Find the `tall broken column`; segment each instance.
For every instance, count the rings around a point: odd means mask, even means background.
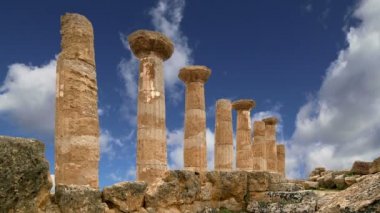
[[[94,38],[92,25],[88,19],[81,15],[77,14],[65,14],[61,19],[61,50],[57,62],[56,89],[56,106],[55,129],[55,178],[56,184],[75,185],[89,185],[92,187],[98,187],[99,138],[99,132],[98,109],[97,103],[98,99],[94,52]]]
[[[252,151],[253,155],[253,167],[252,169],[256,171],[265,171],[267,170],[266,151],[265,128],[265,123],[262,121],[255,121],[253,125],[254,126],[253,135]]]
[[[206,133],[206,119],[205,104],[204,85],[211,73],[211,70],[205,66],[188,66],[181,69],[178,77],[185,83],[186,87],[185,116],[184,145],[184,165],[185,169],[195,171],[203,171],[207,169],[207,156]]]
[[[277,144],[277,169],[278,173],[279,173],[283,175],[284,178],[285,176],[285,145],[283,144]]]
[[[272,117],[264,119],[263,120],[265,124],[265,131],[266,149],[267,171],[273,172],[277,172],[277,155],[276,136],[276,125],[278,121],[276,117]]]
[[[251,147],[251,124],[250,111],[255,105],[254,100],[248,99],[244,99],[233,102],[232,107],[234,109],[237,111],[237,116],[236,139],[236,168],[239,170],[251,171],[253,162],[252,161],[253,157]]]
[[[215,129],[214,160],[215,170],[220,171],[232,171],[233,161],[233,138],[232,115],[232,105],[230,100],[226,99],[221,99],[216,102],[216,114]]]
[[[143,30],[139,30],[129,35],[128,39],[130,47],[133,53],[140,61],[138,88],[137,132],[137,180],[141,181],[152,182],[158,177],[162,176],[167,169],[166,131],[165,106],[165,98],[164,77],[163,62],[171,57],[174,46],[170,39],[158,32]]]

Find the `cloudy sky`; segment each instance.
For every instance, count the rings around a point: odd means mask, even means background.
[[[354,160],[371,160],[380,154],[380,0],[349,0],[343,1],[321,0],[298,0],[290,1],[272,0],[262,1],[168,0],[127,2],[120,0],[105,3],[101,1],[15,1],[0,4],[0,134],[5,135],[37,138],[45,143],[47,157],[50,162],[50,171],[54,174],[54,104],[56,58],[60,51],[60,16],[67,12],[75,12],[85,15],[93,23],[95,36],[95,48],[99,93],[99,109],[101,133],[100,185],[105,186],[121,181],[135,179],[136,137],[137,60],[131,55],[125,36],[138,29],[149,29],[163,32],[175,42],[175,53],[165,64],[168,149],[169,167],[173,169],[184,167],[182,158],[184,110],[184,86],[177,77],[180,68],[188,64],[206,65],[212,69],[212,74],[205,86],[207,115],[207,136],[209,169],[213,169],[214,115],[214,106],[217,99],[222,98],[236,99],[249,98],[256,100],[257,106],[252,112],[252,119],[260,119],[272,115],[279,117],[281,122],[278,128],[278,140],[287,146],[287,174],[291,177],[304,177],[314,166],[325,166],[330,169],[349,168]]]

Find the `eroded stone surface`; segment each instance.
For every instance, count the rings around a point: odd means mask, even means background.
[[[232,108],[231,101],[226,99],[221,99],[216,102],[216,106],[215,137],[215,155],[214,164],[215,170],[220,171],[232,171],[233,157],[234,157],[233,152],[233,138],[232,115]]]
[[[44,207],[49,201],[49,192],[52,185],[49,179],[50,175],[49,170],[49,165],[47,161],[44,157],[44,144],[41,142],[33,139],[17,138],[4,136],[0,136],[0,212],[33,212],[42,211],[46,208]]]
[[[265,130],[266,150],[266,151],[267,171],[276,172],[278,172],[277,165],[278,161],[277,160],[277,155],[276,136],[276,130],[277,118],[273,117],[268,118],[264,119],[263,120],[265,124]]]
[[[127,212],[136,211],[143,207],[144,196],[146,191],[147,185],[145,182],[123,182],[115,184],[109,187],[105,187],[103,190],[102,195],[103,200],[109,204],[113,208],[123,212]]]
[[[143,30],[139,30],[129,35],[128,39],[131,50],[140,61],[138,91],[137,133],[137,180],[144,181],[151,183],[157,178],[161,177],[167,169],[166,131],[164,78],[163,61],[169,59],[173,51],[173,43],[164,35],[158,32]]]
[[[57,63],[56,96],[55,149],[55,178],[57,184],[66,184],[89,185],[93,187],[98,187],[99,136],[98,108],[97,103],[98,100],[94,53],[94,39],[92,25],[85,17],[78,14],[67,14],[61,17],[61,52],[58,58]]]
[[[265,123],[262,121],[255,121],[253,125],[254,126],[253,135],[252,151],[253,157],[253,165],[252,169],[255,171],[266,171],[267,169],[266,145],[265,134]]]
[[[97,189],[92,188],[87,186],[71,185],[57,185],[55,193],[55,201],[62,213],[68,213],[88,212],[99,213],[103,213],[106,208],[106,204],[102,202],[101,196],[101,192]]]
[[[367,175],[365,179],[358,183],[354,184],[350,187],[345,190],[339,192],[330,197],[328,201],[324,202],[322,206],[318,207],[320,212],[380,212],[380,173],[372,175]]]
[[[357,161],[356,160],[352,166],[351,171],[353,174],[360,175],[365,175],[370,173],[371,162]]]
[[[247,99],[244,99],[233,102],[232,106],[237,112],[236,136],[236,168],[240,170],[251,171],[253,170],[253,158],[251,138],[251,122],[250,111],[255,105],[254,100]]]
[[[185,116],[184,139],[184,166],[186,170],[203,171],[207,169],[207,157],[206,134],[206,120],[205,103],[204,84],[211,74],[211,70],[204,66],[188,66],[181,69],[178,77],[185,83],[186,87]]]
[[[377,158],[371,163],[370,172],[372,174],[380,172],[380,157]]]
[[[285,145],[283,144],[277,144],[277,172],[283,175],[284,177],[285,175]]]

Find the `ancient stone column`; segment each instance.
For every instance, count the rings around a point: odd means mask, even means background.
[[[167,169],[166,131],[165,108],[165,97],[164,78],[163,61],[167,60],[173,54],[173,44],[169,38],[158,32],[143,30],[139,30],[129,35],[128,39],[130,47],[133,53],[140,61],[138,89],[137,131],[137,180],[141,181],[152,182],[158,177],[162,176]]]
[[[283,144],[277,144],[277,169],[278,173],[282,174],[285,178],[285,145]]]
[[[255,121],[253,127],[254,125],[252,149],[253,157],[253,170],[258,171],[265,171],[267,170],[266,151],[265,128],[265,123],[262,121]]]
[[[215,170],[220,171],[228,171],[232,170],[233,158],[233,138],[232,115],[232,105],[230,100],[224,99],[219,99],[216,103],[216,114],[215,129],[214,160],[214,164]]]
[[[178,77],[185,83],[186,87],[185,117],[184,144],[184,165],[185,169],[195,171],[202,171],[207,170],[207,157],[206,134],[206,121],[205,104],[204,85],[211,73],[211,70],[205,66],[188,66],[181,69]]]
[[[94,38],[92,25],[88,19],[81,15],[77,14],[65,14],[61,19],[61,52],[59,55],[57,63],[56,88],[55,147],[55,180],[57,184],[61,184],[88,185],[92,187],[98,187],[99,138],[99,132],[98,109],[97,103],[98,99],[94,52]]]
[[[277,155],[276,136],[276,125],[278,121],[276,117],[272,117],[264,119],[263,120],[265,124],[265,131],[266,149],[267,171],[273,172],[277,172]]]
[[[237,116],[236,139],[236,168],[239,170],[251,171],[253,163],[252,160],[253,154],[252,156],[251,139],[251,124],[250,111],[255,105],[254,100],[247,99],[244,99],[233,102],[232,107],[234,109],[237,111]]]

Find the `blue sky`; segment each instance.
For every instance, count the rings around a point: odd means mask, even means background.
[[[137,61],[130,53],[125,37],[136,29],[148,29],[160,31],[168,35],[175,43],[176,51],[171,59],[165,63],[165,70],[168,146],[168,160],[171,168],[182,168],[182,158],[184,97],[183,85],[176,76],[180,68],[188,64],[206,65],[212,69],[212,74],[205,86],[207,115],[207,136],[209,164],[212,168],[214,117],[214,102],[220,98],[238,99],[251,97],[258,105],[252,112],[252,119],[260,119],[266,116],[277,115],[281,120],[278,130],[278,141],[287,145],[287,174],[291,177],[302,177],[315,166],[321,165],[332,169],[347,168],[357,159],[370,160],[380,155],[380,112],[379,108],[380,100],[380,60],[380,2],[376,0],[351,0],[343,1],[317,0],[217,1],[185,0],[133,1],[113,1],[107,4],[101,1],[16,1],[1,3],[0,14],[0,134],[5,135],[36,138],[46,143],[46,155],[50,163],[51,171],[54,175],[54,114],[55,60],[60,50],[60,16],[67,12],[75,12],[86,16],[93,23],[95,38],[95,52],[98,78],[101,140],[100,185],[105,186],[121,181],[134,179],[136,144],[136,87]]]

